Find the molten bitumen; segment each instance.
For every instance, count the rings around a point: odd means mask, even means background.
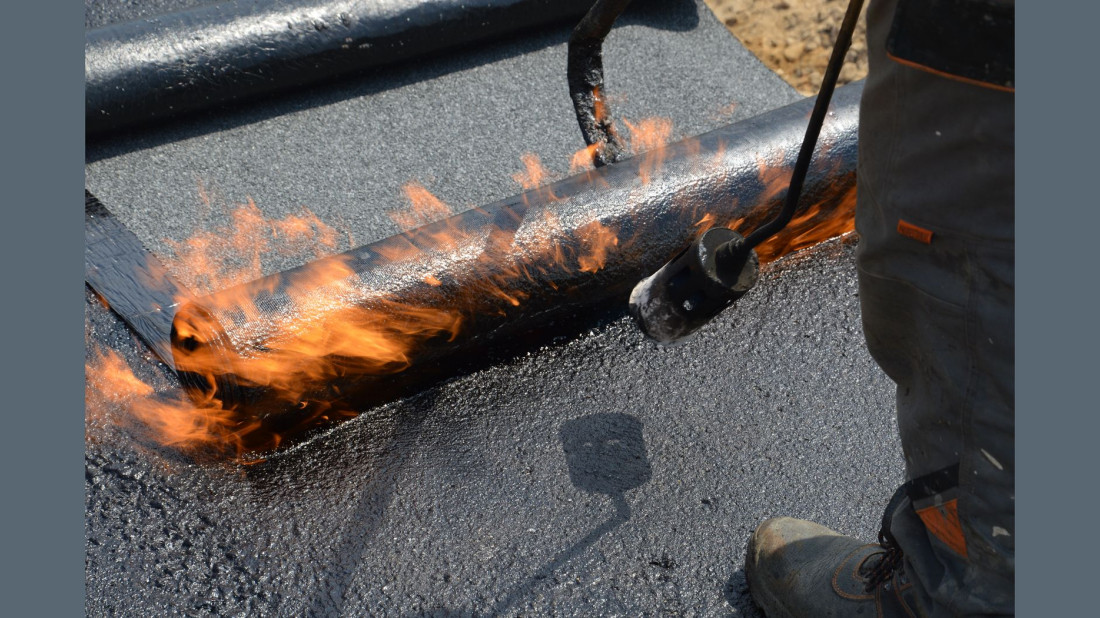
[[[903,471],[889,385],[862,344],[852,244],[836,244],[765,270],[756,289],[684,345],[661,349],[642,337],[622,310],[581,335],[499,363],[366,414],[264,464],[247,470],[200,465],[97,418],[90,419],[86,458],[87,608],[90,615],[564,615],[751,614],[740,563],[749,532],[765,517],[782,514],[808,517],[871,541],[882,509]],[[554,172],[565,173],[571,153],[581,146],[564,85],[564,28],[282,99],[261,107],[205,118],[89,149],[88,184],[155,252],[190,233],[197,222],[196,178],[236,202],[250,195],[272,217],[307,205],[325,220],[355,230],[358,243],[396,232],[384,211],[400,205],[400,185],[416,178],[453,206],[482,204],[517,192],[511,177],[523,152],[535,151]],[[740,47],[703,8],[690,2],[640,3],[607,41],[608,87],[621,94],[615,112],[632,119],[656,114],[671,117],[682,137],[783,105],[798,97]],[[89,297],[89,340],[118,349],[143,377],[171,382],[116,318]],[[272,262],[270,271],[297,265]],[[718,115],[736,100],[733,115]]]

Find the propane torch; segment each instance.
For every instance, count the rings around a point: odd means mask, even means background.
[[[754,248],[784,228],[795,213],[808,169],[862,5],[864,0],[850,0],[815,103],[781,211],[774,219],[762,225],[746,237],[729,228],[711,228],[655,273],[639,282],[632,291],[629,301],[630,312],[643,333],[660,342],[670,343],[684,338],[696,331],[751,289],[759,278],[759,261]]]

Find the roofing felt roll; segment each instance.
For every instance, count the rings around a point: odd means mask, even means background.
[[[746,233],[773,216],[780,206],[813,102],[807,99],[778,110],[594,170],[361,247],[195,300],[180,307],[173,323],[172,346],[175,364],[199,409],[219,416],[217,440],[237,453],[269,450],[292,438],[458,372],[463,363],[529,335],[563,330],[611,304],[624,304],[631,288],[709,227],[727,225]],[[858,107],[861,83],[837,90],[806,182],[800,209],[789,227],[758,249],[764,261],[849,228],[854,204]]]
[[[86,135],[95,136],[155,120],[291,88],[557,22],[579,19],[592,4],[589,0],[233,0],[170,14],[110,25],[87,32],[85,63],[86,85]]]
[[[85,281],[150,347],[164,361],[171,364],[170,332],[175,310],[180,300],[190,294],[183,285],[174,279],[160,261],[147,250],[133,232],[128,229],[94,196],[85,190]]]

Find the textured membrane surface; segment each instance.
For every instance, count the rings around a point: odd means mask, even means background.
[[[809,518],[869,540],[903,467],[893,419],[892,387],[866,353],[861,332],[851,243],[835,243],[765,270],[759,286],[684,345],[660,349],[642,337],[622,311],[583,333],[380,407],[260,466],[245,469],[197,464],[115,426],[110,415],[89,418],[86,459],[87,605],[89,615],[754,615],[740,567],[747,537],[760,520],[779,513]],[[296,212],[302,204],[366,242],[398,231],[384,211],[402,207],[401,184],[415,178],[457,209],[513,195],[520,154],[535,151],[554,174],[565,174],[570,155],[582,145],[564,85],[564,29],[506,41],[272,100],[264,105],[215,113],[88,146],[87,185],[156,253],[219,217],[200,217],[198,181],[233,202],[251,196],[270,217]],[[639,1],[607,41],[606,64],[615,113],[632,120],[653,114],[673,118],[676,136],[686,136],[790,102],[798,96],[742,49],[699,3]],[[101,344],[119,350],[141,375],[166,391],[177,387],[117,318],[88,296],[88,349]],[[298,264],[284,257],[264,265],[268,273]]]

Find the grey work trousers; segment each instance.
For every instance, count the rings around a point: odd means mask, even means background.
[[[868,8],[869,73],[861,103],[856,227],[861,239],[857,255],[863,326],[870,353],[897,385],[897,419],[909,480],[958,464],[958,486],[919,504],[908,497],[887,517],[926,615],[1012,615],[1014,609],[1014,95],[904,66],[886,56],[886,42],[896,0],[873,0]]]

